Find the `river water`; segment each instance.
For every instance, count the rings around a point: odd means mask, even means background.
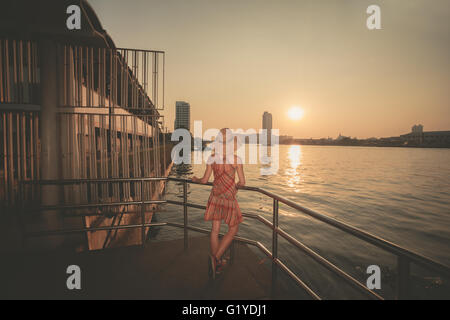
[[[248,186],[261,187],[291,200],[305,207],[335,218],[450,266],[450,149],[391,148],[325,146],[281,145],[279,149],[279,171],[273,175],[261,175],[261,164],[245,164],[244,169]],[[364,283],[369,275],[365,272],[369,265],[377,265],[381,268],[382,288],[378,292],[389,298],[394,297],[396,284],[396,257],[355,238],[280,203],[280,227],[311,248]],[[279,257],[309,285],[323,296],[330,298],[353,298],[358,297],[332,274],[284,240],[280,239]],[[448,283],[446,279],[413,266],[412,271],[417,297],[441,297],[448,294]],[[239,190],[238,201],[243,212],[260,214],[272,222],[272,199],[251,191]],[[261,223],[246,217],[239,230],[241,236],[260,241],[271,250],[271,230]],[[205,205],[211,188],[207,186],[190,185],[188,189],[189,202]],[[202,177],[206,165],[175,166],[170,176],[188,178],[194,175]],[[159,221],[182,221],[182,208],[174,205],[167,205],[165,210],[154,217]],[[209,228],[209,223],[203,221],[203,211],[189,208],[189,224]],[[170,181],[167,191],[167,199],[179,199],[182,194],[182,186]],[[162,240],[180,237],[183,231],[170,229],[158,231],[155,237]]]

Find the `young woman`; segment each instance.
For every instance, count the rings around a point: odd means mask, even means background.
[[[221,129],[214,143],[215,147],[212,155],[208,160],[206,169],[202,178],[193,177],[193,182],[203,183],[207,183],[212,173],[214,174],[214,180],[212,189],[208,200],[204,219],[207,221],[212,221],[212,228],[210,236],[210,241],[211,253],[209,257],[210,267],[213,278],[221,271],[226,262],[222,257],[238,231],[238,225],[244,220],[236,198],[237,188],[245,185],[245,179],[242,161],[235,153],[237,142],[228,128]],[[228,231],[220,241],[218,237],[222,220],[228,224]],[[239,179],[237,185],[235,181],[236,172]]]

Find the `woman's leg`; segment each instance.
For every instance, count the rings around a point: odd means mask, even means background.
[[[231,243],[235,235],[237,234],[238,230],[238,225],[233,226],[229,227],[228,231],[224,236],[220,242],[219,246],[215,254],[215,257],[220,260],[222,256],[228,247]]]
[[[216,253],[219,247],[219,238],[218,236],[220,231],[221,221],[222,220],[213,220],[212,223],[212,228],[210,236],[210,240],[211,254],[214,256]]]

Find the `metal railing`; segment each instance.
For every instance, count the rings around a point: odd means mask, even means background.
[[[279,203],[282,203],[313,218],[336,228],[397,256],[398,281],[397,292],[397,299],[405,299],[409,297],[410,273],[410,265],[413,263],[449,277],[450,271],[449,267],[424,256],[406,249],[388,241],[325,215],[306,208],[292,201],[261,188],[244,186],[239,189],[253,192],[257,192],[273,199],[273,221],[271,222],[259,214],[242,213],[244,217],[255,219],[272,230],[272,252],[261,243],[262,242],[238,236],[233,240],[257,247],[268,257],[272,260],[272,297],[276,296],[276,288],[278,268],[282,270],[313,299],[321,300],[321,297],[296,275],[278,256],[278,236],[282,237],[295,247],[338,276],[370,298],[383,300],[383,298],[350,275],[279,227],[278,221],[279,215]],[[183,184],[183,201],[169,200],[146,200],[142,199],[135,201],[76,205],[53,206],[42,206],[40,210],[62,210],[80,208],[92,208],[105,206],[136,205],[141,205],[141,224],[111,226],[26,233],[24,237],[32,237],[84,232],[137,228],[141,228],[142,245],[145,245],[146,229],[153,226],[170,226],[184,229],[184,246],[188,249],[188,230],[209,234],[210,230],[188,225],[188,207],[205,210],[206,206],[188,202],[187,184],[195,184],[212,186],[212,183],[201,184],[187,179],[159,177],[151,178],[131,178],[97,179],[50,180],[40,181],[24,181],[23,184],[57,185],[92,183],[114,183],[135,182],[140,183],[141,191],[146,181],[175,181]],[[163,204],[165,203],[183,206],[183,224],[170,222],[145,223],[145,205],[152,204]],[[231,260],[234,255],[234,244],[231,248]]]

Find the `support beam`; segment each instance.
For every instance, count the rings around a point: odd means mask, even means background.
[[[61,154],[59,136],[58,101],[57,48],[55,43],[50,40],[40,40],[39,45],[40,69],[40,86],[41,90],[40,95],[41,106],[40,121],[40,138],[41,146],[40,165],[41,179],[46,180],[53,180],[61,178]],[[41,201],[43,205],[58,205],[60,198],[61,186],[44,185],[42,189]],[[44,228],[48,230],[62,229],[62,219],[56,212],[43,212],[40,228]],[[56,237],[52,237],[43,245],[47,248],[56,248],[61,246],[62,242],[62,238]]]

